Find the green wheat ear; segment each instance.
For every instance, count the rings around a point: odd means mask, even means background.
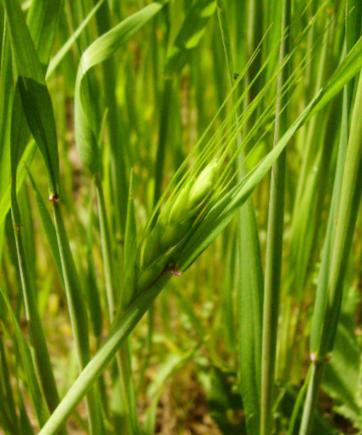
[[[215,158],[196,176],[189,175],[188,180],[183,183],[175,194],[170,197],[161,210],[158,220],[152,229],[146,237],[141,250],[141,271],[154,267],[156,260],[161,257],[168,257],[167,253],[179,244],[187,235],[199,212],[207,202],[211,198],[220,165]],[[159,267],[159,262],[155,268],[155,274]],[[168,264],[166,260],[164,265]]]
[[[213,188],[214,183],[215,183],[219,167],[219,162],[214,158],[199,174],[196,179],[191,176],[189,181],[185,182],[185,186],[180,187],[180,191],[170,208],[169,214],[163,217],[161,212],[161,220],[164,220],[170,223],[180,222],[186,218],[193,217],[197,214],[201,206],[209,196]]]

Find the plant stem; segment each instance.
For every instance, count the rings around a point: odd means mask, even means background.
[[[126,219],[126,209],[128,189],[128,183],[126,175],[127,174],[125,141],[121,134],[122,130],[122,119],[118,107],[114,86],[116,82],[116,71],[114,59],[111,58],[102,64],[104,91],[106,103],[109,110],[107,115],[110,149],[110,181],[112,189],[114,201],[114,214],[115,228],[118,237],[123,237]],[[96,16],[99,29],[101,34],[107,32],[111,27],[111,23],[109,7],[109,3],[105,2]]]
[[[271,175],[270,196],[267,235],[263,315],[261,381],[260,435],[269,435],[272,431],[273,394],[275,373],[280,291],[282,256],[284,209],[285,172],[286,162],[286,151],[284,151],[273,166]],[[286,66],[280,73],[277,84],[278,95],[276,105],[276,115],[274,135],[274,144],[277,144],[284,131],[286,123],[286,113],[281,114],[281,109],[284,105],[286,97],[281,95],[283,84],[287,77]],[[282,17],[281,37],[279,58],[281,63],[288,52],[287,41],[284,37],[284,33],[289,21],[290,7],[290,0],[284,0],[282,8]]]
[[[59,203],[59,197],[53,196],[52,198],[55,227],[61,263],[63,279],[68,305],[70,318],[75,340],[78,360],[80,368],[84,368],[89,361],[90,357],[87,314],[84,307],[85,307],[82,297],[81,287],[75,266],[64,224]],[[97,400],[96,390],[92,389],[88,394],[86,399],[88,411],[90,433],[96,435],[102,432],[102,426],[100,418],[99,402]]]
[[[237,295],[239,307],[238,309],[240,318],[238,328],[239,347],[238,362],[238,371],[240,382],[240,390],[243,400],[243,406],[246,417],[246,425],[249,433],[258,433],[259,429],[260,377],[261,324],[262,290],[262,268],[256,218],[254,206],[250,197],[239,211],[238,223],[236,236],[237,240],[235,248],[239,272],[237,279]],[[229,30],[225,19],[226,7],[220,2],[218,13],[218,22],[228,76],[227,77],[230,90],[233,86],[232,80],[234,68],[234,63],[231,48]],[[241,153],[235,168],[238,174],[238,179],[242,179],[246,172],[244,153]],[[254,22],[256,11],[252,4],[248,14],[248,23]],[[242,136],[241,131],[236,137],[236,146],[240,147]],[[235,109],[235,125],[238,125],[239,110]],[[248,50],[253,51],[253,41],[249,40]],[[244,100],[245,108],[248,103],[248,94]],[[246,61],[247,55],[242,59]]]
[[[105,285],[109,317],[110,322],[112,322],[115,314],[114,291],[114,283],[112,262],[113,264],[110,236],[103,190],[100,180],[96,179],[96,187],[98,206],[100,225],[101,244],[105,281]]]
[[[166,152],[166,146],[168,134],[169,121],[170,113],[170,104],[173,85],[173,79],[167,76],[164,81],[164,86],[162,95],[161,108],[158,144],[157,148],[155,166],[155,179],[153,201],[153,206],[156,205],[161,195],[163,178],[165,158]]]
[[[346,271],[346,265],[359,208],[361,193],[361,181],[358,177],[361,171],[362,143],[362,73],[360,73],[355,99],[349,137],[345,157],[343,153],[339,153],[339,159],[343,159],[344,165],[342,181],[337,177],[333,193],[326,240],[323,253],[323,261],[318,281],[317,298],[313,315],[311,342],[311,357],[314,374],[309,382],[307,396],[304,406],[301,426],[299,434],[304,435],[311,433],[313,418],[313,410],[317,401],[321,375],[328,353],[332,351],[339,319],[343,294],[343,282]]]
[[[21,284],[25,307],[25,314],[29,325],[29,329],[31,340],[33,346],[36,366],[49,411],[53,411],[59,402],[59,397],[47,347],[45,336],[41,322],[38,309],[27,266],[27,262],[25,254],[21,231],[21,220],[15,192],[13,192],[11,213],[13,225],[16,248]]]
[[[114,273],[111,244],[107,215],[103,190],[101,180],[97,177],[96,182],[100,223],[100,228],[102,251],[103,264],[105,276],[105,282],[109,315],[111,325],[115,316],[114,289]],[[135,404],[135,394],[132,380],[131,365],[131,356],[129,350],[129,343],[127,339],[122,345],[120,351],[116,356],[117,367],[120,379],[121,393],[121,397],[124,410],[126,414],[126,423],[128,433],[136,435],[139,431],[138,427],[137,414]]]
[[[139,295],[124,313],[120,320],[115,326],[108,339],[82,371],[62,400],[45,425],[38,434],[41,435],[53,435],[66,420],[76,405],[86,393],[92,384],[100,375],[105,367],[114,356],[119,349],[120,344],[129,334],[148,309],[150,305],[162,289],[170,276],[163,273],[152,287],[145,290]]]
[[[308,388],[306,394],[303,411],[303,415],[299,434],[308,434],[311,432],[313,420],[313,413],[314,415],[318,394],[319,386],[322,376],[324,364],[320,361],[313,361],[310,370],[310,377],[308,377]]]

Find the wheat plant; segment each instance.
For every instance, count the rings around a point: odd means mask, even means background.
[[[159,434],[356,434],[362,430],[361,275],[362,109],[362,3],[358,0],[248,0],[120,1],[110,0],[0,0],[0,433],[15,435],[71,433],[144,435]]]

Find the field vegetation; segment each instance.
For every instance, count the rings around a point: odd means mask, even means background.
[[[100,435],[242,434],[255,435],[359,434],[362,430],[362,235],[360,207],[362,187],[362,4],[361,0],[171,0],[167,1],[125,0],[0,0],[0,433],[15,435],[85,434]]]

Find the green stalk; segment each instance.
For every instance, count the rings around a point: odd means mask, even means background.
[[[161,197],[163,177],[164,177],[164,170],[167,139],[168,135],[170,112],[171,95],[173,87],[173,77],[165,77],[164,80],[161,98],[160,123],[159,124],[158,139],[155,164],[154,169],[154,188],[152,202],[153,209],[155,207]],[[152,344],[154,329],[154,307],[152,304],[149,309],[148,318],[147,355],[146,357],[145,366],[148,365],[152,350]]]
[[[255,211],[251,197],[245,203],[239,212],[236,236],[237,240],[235,252],[240,271],[237,277],[237,287],[238,313],[240,318],[238,328],[238,369],[240,388],[246,420],[247,432],[253,434],[259,432],[260,372],[261,328],[262,287],[262,269],[260,249]],[[229,30],[226,21],[222,18],[226,12],[226,8],[221,9],[221,4],[218,11],[218,21],[228,74],[229,89],[233,87],[232,80],[233,72],[235,68],[231,48]],[[236,169],[239,180],[246,174],[244,155],[240,155]],[[248,15],[248,21],[254,21],[256,10],[251,6]],[[236,141],[239,148],[243,137],[242,136],[239,132]],[[235,124],[237,127],[239,111],[235,109]],[[248,94],[243,102],[246,108],[248,106]],[[245,55],[243,61],[246,62],[247,56]],[[252,44],[248,48],[252,52]],[[250,39],[249,44],[254,43]],[[253,74],[250,70],[247,74]]]
[[[295,377],[298,371],[301,376],[304,365],[299,352],[295,351],[295,343],[298,326],[302,320],[304,310],[302,301],[305,296],[305,290],[309,285],[312,275],[309,273],[313,263],[316,259],[321,237],[325,230],[323,215],[324,208],[320,206],[325,201],[330,183],[330,177],[325,174],[331,170],[335,147],[338,143],[337,135],[340,128],[340,115],[341,99],[336,99],[329,108],[319,114],[309,122],[304,136],[300,141],[303,147],[301,171],[297,181],[290,232],[288,263],[288,282],[281,298],[288,298],[288,303],[283,303],[282,323],[281,330],[282,335],[279,340],[278,375],[283,379],[289,379],[293,370]],[[317,39],[321,38],[321,47],[317,49],[317,60],[314,75],[316,79],[313,88],[316,93],[328,77],[335,63],[333,53],[332,38],[335,34],[337,27],[335,23],[329,23],[324,35],[314,32],[314,38],[308,41],[311,49]],[[298,302],[293,313],[287,307],[291,305],[296,297]],[[311,33],[316,26],[312,26]]]
[[[118,366],[121,368],[121,374],[122,378],[121,381],[123,394],[126,399],[128,423],[129,431],[129,435],[137,435],[141,433],[139,426],[137,415],[136,397],[135,394],[134,384],[132,376],[132,365],[130,345],[130,337],[126,337],[120,345],[120,350],[116,357]]]
[[[343,176],[339,189],[337,177],[332,199],[331,212],[329,218],[326,243],[324,248],[322,268],[318,283],[316,304],[313,317],[311,340],[311,365],[312,375],[308,387],[307,395],[303,411],[302,421],[299,434],[304,435],[311,434],[314,409],[318,398],[318,394],[321,377],[328,353],[332,352],[340,313],[343,294],[343,283],[349,251],[358,212],[361,189],[361,182],[359,178],[361,168],[362,146],[362,73],[360,73],[351,123],[350,133],[344,163]],[[343,153],[338,156],[343,158]]]
[[[153,206],[156,205],[161,195],[165,160],[168,131],[170,112],[170,105],[171,97],[173,86],[173,77],[165,77],[164,84],[162,96],[161,107],[159,133],[158,145],[157,147],[154,178],[155,179],[153,201]]]
[[[0,393],[2,389],[4,391],[3,395],[6,396],[7,407],[3,406],[3,413],[7,412],[9,415],[9,419],[12,423],[17,421],[17,416],[15,402],[13,393],[10,381],[11,379],[10,373],[6,357],[4,342],[2,334],[4,332],[0,329],[1,338],[0,341],[0,368],[3,375],[0,385]],[[19,433],[18,428],[12,428],[15,434]]]
[[[21,435],[21,430],[18,417],[16,410],[15,402],[13,393],[11,385],[11,378],[8,363],[6,357],[4,340],[0,338],[0,369],[2,374],[2,378],[0,384],[0,399],[4,404],[0,409],[0,423],[3,430],[15,435]],[[5,397],[7,406],[5,406]],[[2,332],[0,329],[0,335]]]
[[[304,383],[302,387],[299,391],[293,408],[292,414],[289,420],[288,429],[287,435],[294,435],[296,432],[300,422],[300,416],[303,405],[306,396],[308,385],[311,375],[311,370],[309,370],[306,377],[307,382]]]
[[[47,347],[45,336],[41,322],[37,305],[29,274],[21,230],[22,226],[15,192],[13,190],[12,197],[12,205],[11,214],[12,218],[19,272],[25,307],[25,314],[28,322],[31,341],[34,351],[35,363],[44,394],[49,410],[53,411],[59,402],[59,397]]]
[[[103,81],[106,106],[109,108],[107,116],[110,148],[110,180],[113,194],[112,201],[114,200],[114,207],[115,229],[119,232],[118,236],[122,237],[124,233],[126,218],[126,211],[128,188],[128,184],[126,174],[126,154],[125,139],[121,134],[120,114],[118,108],[115,89],[115,84],[117,83],[115,63],[112,57],[102,64]],[[102,34],[111,29],[111,23],[109,11],[109,4],[104,3],[97,15],[97,24]]]
[[[290,287],[300,301],[303,296],[303,292],[306,282],[308,267],[313,249],[313,242],[316,238],[313,229],[315,226],[310,224],[317,216],[318,203],[317,198],[323,192],[321,188],[325,183],[323,182],[325,170],[329,167],[324,160],[325,166],[321,166],[320,158],[321,160],[325,154],[331,156],[331,148],[330,143],[334,142],[332,136],[332,142],[328,141],[323,136],[332,130],[332,134],[334,135],[333,127],[339,125],[333,117],[339,108],[337,106],[329,117],[324,112],[319,114],[309,122],[308,129],[305,140],[305,152],[303,152],[303,158],[301,172],[298,181],[294,204],[293,217],[291,228],[291,243],[290,266],[292,270],[293,279],[291,280]],[[316,92],[321,87],[327,76],[327,61],[329,61],[329,46],[328,42],[329,32],[327,31],[323,38],[323,45],[320,54],[318,73],[315,85]],[[332,123],[332,129],[327,129],[322,125],[327,121]],[[324,148],[316,146],[323,141]],[[320,168],[319,171],[313,171],[314,167]]]
[[[79,280],[70,248],[62,216],[58,197],[55,195],[50,198],[53,205],[55,228],[60,256],[63,279],[68,305],[69,312],[72,328],[74,335],[79,366],[84,369],[90,358],[87,312],[86,313]],[[91,389],[86,398],[88,412],[90,433],[96,435],[103,432],[99,413],[100,412],[95,389]]]
[[[110,235],[105,203],[103,188],[100,179],[96,177],[96,188],[97,192],[99,213],[102,254],[108,307],[110,323],[112,324],[115,316],[114,291],[114,269],[113,265]],[[131,365],[131,357],[129,349],[129,343],[127,339],[122,345],[120,351],[116,357],[117,367],[119,374],[121,389],[121,397],[124,410],[127,416],[126,420],[127,430],[129,434],[135,435],[139,432],[135,402],[135,394],[132,380]]]
[[[269,435],[272,431],[273,396],[276,359],[280,291],[281,277],[283,234],[284,208],[285,173],[286,167],[286,151],[284,151],[273,166],[271,175],[270,196],[267,235],[265,279],[264,286],[263,324],[262,335],[261,384],[260,435]],[[277,88],[278,96],[276,104],[276,115],[274,135],[274,145],[278,143],[285,130],[286,122],[286,112],[281,113],[281,109],[286,103],[287,95],[281,96],[281,92],[283,84],[287,78],[287,69],[285,66],[278,77]],[[282,38],[290,20],[290,0],[284,0],[282,8],[282,17],[281,38],[279,59],[281,64],[288,52],[288,39]]]
[[[112,322],[115,314],[114,293],[114,282],[112,262],[113,264],[112,253],[108,222],[107,218],[104,194],[100,179],[97,178],[95,182],[96,186],[97,198],[100,224],[101,244],[105,280],[105,284],[109,316],[110,322]]]
[[[51,435],[57,432],[57,431],[66,420],[76,405],[88,390],[94,381],[101,373],[114,356],[118,350],[120,345],[149,308],[150,305],[162,289],[167,281],[171,276],[170,274],[162,274],[152,287],[148,288],[139,295],[124,313],[121,319],[115,326],[109,337],[102,347],[86,366],[66,394],[61,403],[53,413],[39,433],[39,435]]]
[[[261,261],[260,248],[255,211],[251,197],[245,203],[239,212],[236,236],[237,240],[235,252],[240,271],[237,277],[238,314],[240,318],[238,328],[238,369],[240,388],[246,420],[247,432],[253,434],[259,433],[260,373],[261,326],[262,288],[262,279],[263,275]],[[233,72],[235,68],[231,48],[229,30],[226,21],[222,18],[226,12],[226,8],[221,9],[221,4],[218,11],[218,21],[227,68],[229,86],[231,90]],[[235,169],[238,174],[238,179],[242,179],[246,172],[244,157],[242,153]],[[254,22],[256,11],[252,4],[248,13],[248,22]],[[243,137],[239,132],[236,142],[239,148]],[[250,39],[248,48],[252,53],[254,40]],[[237,127],[239,111],[235,109],[235,124]],[[243,101],[246,108],[248,106],[248,94]],[[246,62],[247,56],[244,52],[243,62]],[[252,75],[252,70],[247,72]],[[246,84],[249,79],[245,78]]]
[[[322,377],[324,365],[321,361],[313,361],[310,370],[310,375],[308,378],[308,382],[307,387],[303,386],[302,389],[307,388],[306,395],[304,403],[302,419],[299,434],[307,434],[311,433],[312,426],[313,422],[313,415],[314,415],[318,398],[319,387]]]

